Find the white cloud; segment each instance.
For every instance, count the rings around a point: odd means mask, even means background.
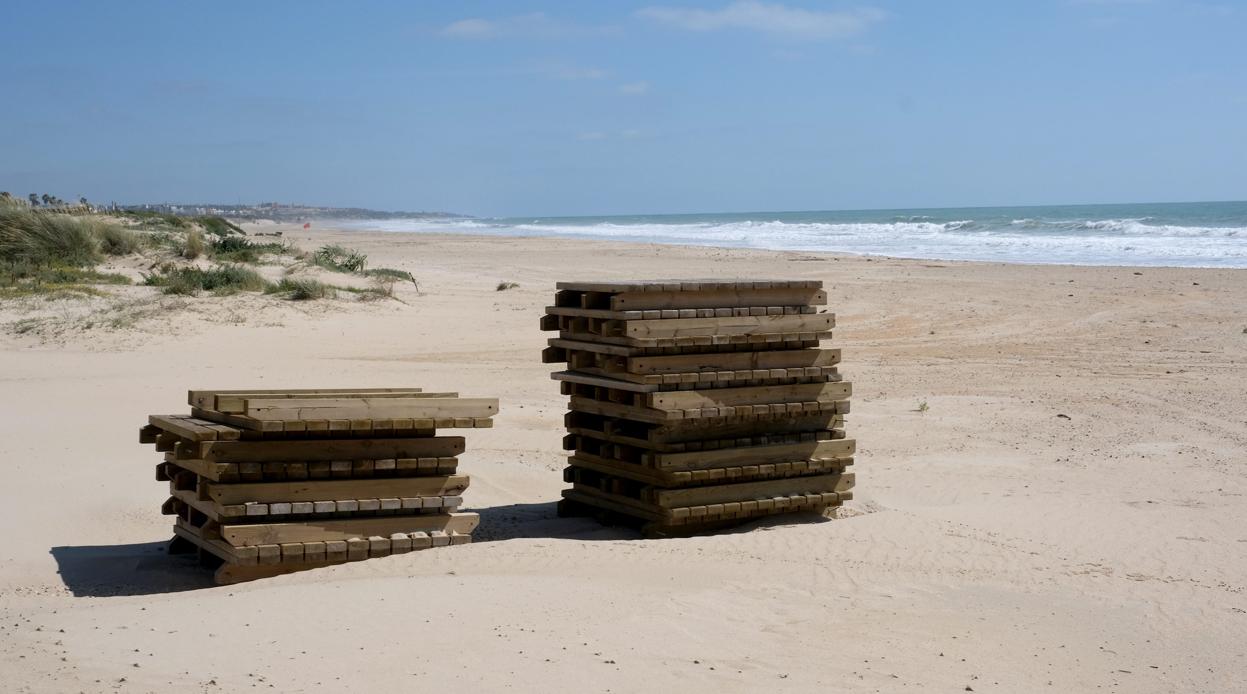
[[[496,23],[482,19],[472,18],[454,22],[443,29],[441,33],[446,36],[457,38],[488,38],[498,35],[500,28]]]
[[[620,85],[618,89],[620,93],[630,95],[644,95],[649,91],[650,85],[647,81],[640,81],[621,85]]]
[[[770,4],[753,0],[740,0],[717,10],[708,10],[658,6],[644,8],[638,11],[639,16],[672,26],[692,31],[707,32],[728,29],[754,30],[777,38],[805,40],[843,39],[863,33],[873,24],[884,19],[887,13],[873,7],[839,11],[823,11],[789,7],[781,4]]]
[[[494,19],[469,18],[456,21],[442,28],[440,32],[443,36],[460,39],[488,39],[508,37],[531,39],[554,39],[604,35],[615,31],[614,27],[584,25],[567,22],[552,18],[540,12],[530,14]]]

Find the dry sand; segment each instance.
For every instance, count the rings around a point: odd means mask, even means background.
[[[259,297],[199,298],[131,323],[0,336],[0,528],[0,689],[7,691],[413,691],[418,690],[616,692],[647,691],[1242,691],[1247,684],[1247,271],[1049,267],[897,260],[562,240],[294,231],[304,248],[332,240],[366,250],[374,264],[410,269],[422,289],[401,288],[400,302],[290,304]],[[584,519],[556,519],[563,399],[540,359],[538,317],[560,278],[812,277],[825,281],[855,396],[848,429],[858,441],[856,500],[836,520],[754,523],[738,531],[690,539],[647,541]],[[147,413],[184,411],[186,388],[418,386],[502,399],[495,429],[470,432],[461,468],[474,478],[466,502],[483,516],[477,543],[226,587],[209,586],[205,575],[160,552],[171,522],[158,514],[164,485],[152,479],[157,456],[136,438]],[[501,280],[519,282],[518,290],[494,291]]]

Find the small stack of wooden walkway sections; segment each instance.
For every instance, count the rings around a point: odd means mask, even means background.
[[[437,429],[491,427],[498,400],[460,398],[454,393],[427,393],[417,389],[190,391],[191,415],[153,415],[140,431],[140,442],[153,443],[165,458],[156,468],[157,480],[169,482],[170,494],[161,511],[176,518],[170,552],[197,552],[203,562],[217,566],[216,581],[226,584],[344,562],[468,542],[479,521],[477,514],[457,512],[470,479],[457,473],[457,456],[464,451],[464,437],[438,435]]]
[[[843,431],[852,387],[839,374],[840,349],[820,349],[820,340],[830,339],[835,315],[820,310],[827,298],[818,281],[632,281],[624,282],[561,282],[540,327],[560,333],[543,353],[543,362],[566,362],[569,369],[552,374],[570,398],[565,448],[572,451],[564,477],[573,487],[563,493],[559,513],[635,523],[648,536],[682,535],[722,527],[760,516],[803,510],[821,511],[851,498],[854,443]]]

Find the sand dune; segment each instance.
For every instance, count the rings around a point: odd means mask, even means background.
[[[591,691],[1237,691],[1247,682],[1247,397],[1247,271],[1009,266],[541,239],[355,233],[286,229],[304,247],[332,241],[363,249],[375,264],[412,270],[421,287],[399,289],[400,302],[291,305],[260,297],[206,298],[124,329],[93,328],[0,337],[0,452],[4,460],[0,497],[0,677],[5,691],[236,691],[253,686],[281,691],[420,689]],[[847,428],[858,442],[856,499],[835,518],[756,523],[715,536],[651,541],[583,519],[557,519],[563,399],[539,357],[546,336],[536,326],[556,280],[592,277],[810,277],[824,280],[855,397]],[[483,515],[477,543],[219,588],[191,566],[160,553],[170,525],[158,512],[164,485],[153,480],[154,455],[136,439],[147,413],[182,410],[187,387],[329,387],[413,385],[503,399],[495,429],[472,431],[460,468],[474,477],[465,502]],[[495,292],[504,279],[520,288]]]

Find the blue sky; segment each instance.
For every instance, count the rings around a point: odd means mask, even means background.
[[[648,2],[421,2],[15,3],[6,7],[0,33],[0,129],[8,135],[0,154],[0,189],[109,201],[281,201],[494,215],[608,214],[1245,199],[1247,187],[1247,3],[1114,0],[816,3],[652,0]]]

